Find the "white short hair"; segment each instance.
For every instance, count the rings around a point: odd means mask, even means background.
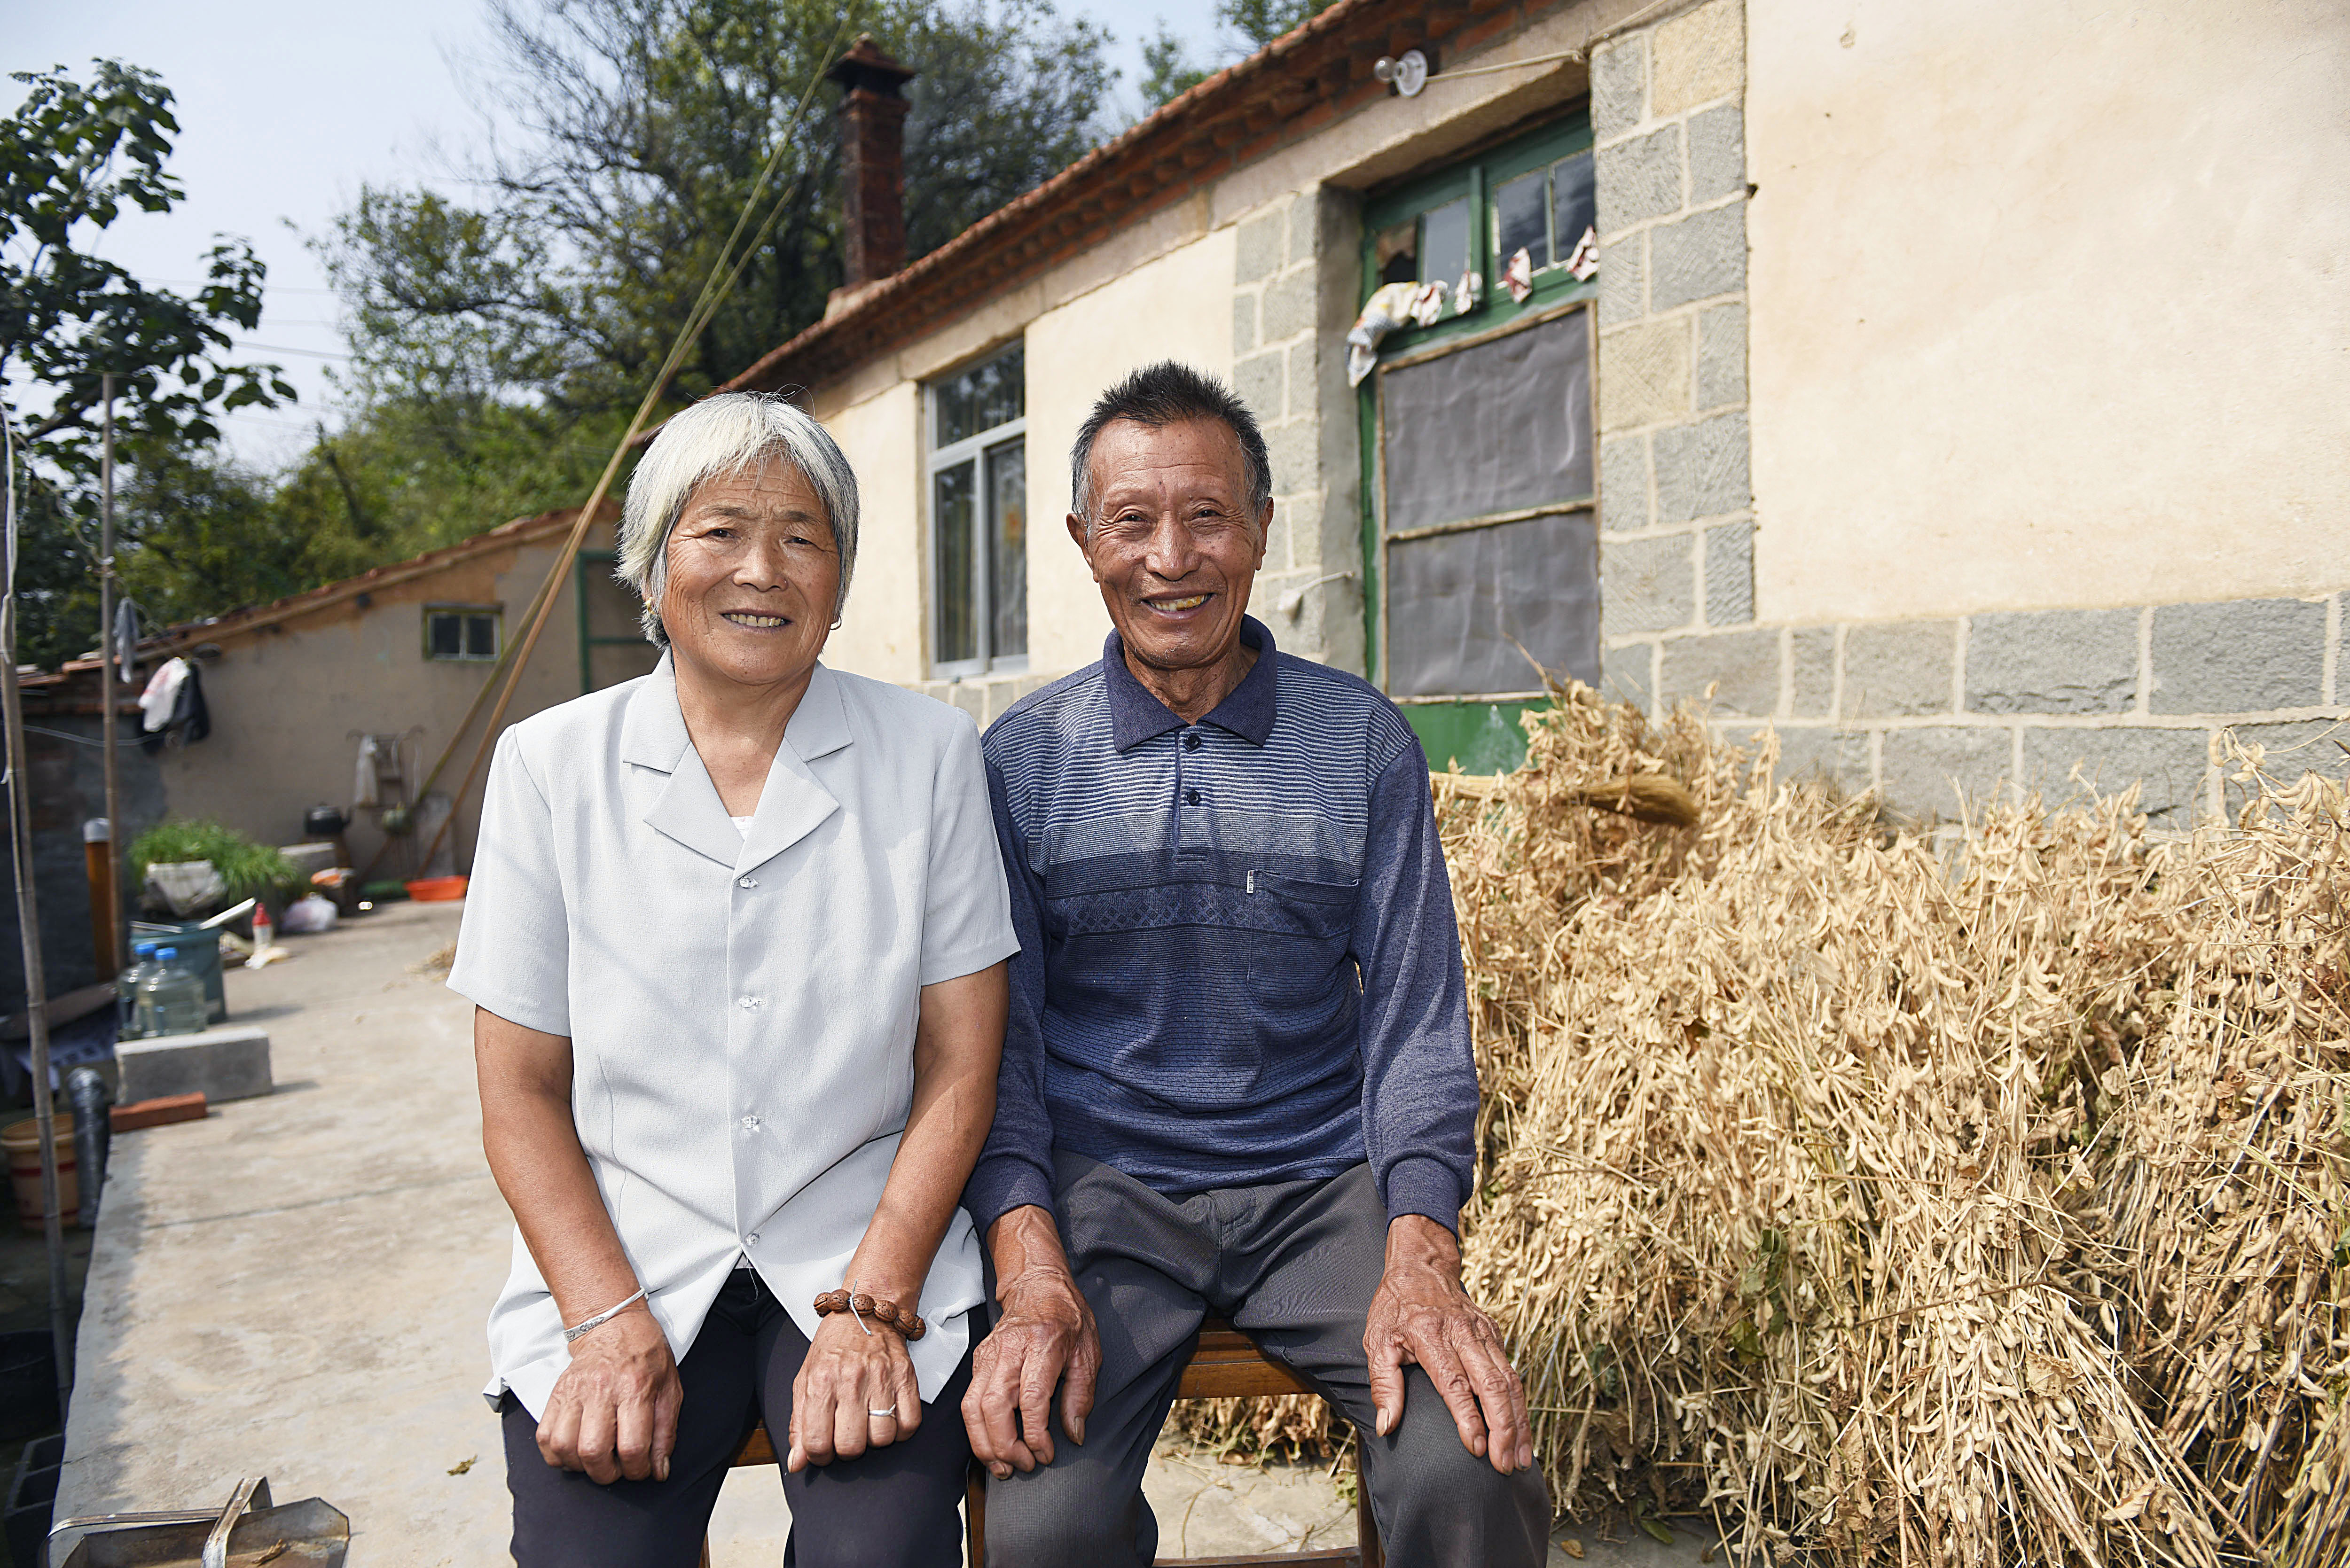
[[[806,480],[824,507],[841,566],[833,615],[837,619],[849,590],[858,542],[858,496],[855,475],[844,454],[821,425],[777,394],[723,392],[709,396],[671,418],[661,427],[631,475],[618,538],[616,577],[635,591],[641,600],[640,620],[646,635],[657,647],[668,644],[658,609],[666,584],[666,541],[695,490],[713,477],[739,472],[772,456],[788,464]]]

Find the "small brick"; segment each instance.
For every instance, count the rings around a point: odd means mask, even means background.
[[[1606,637],[1673,629],[1689,625],[1694,616],[1695,583],[1690,535],[1679,534],[1667,536],[1627,539],[1603,537],[1600,549],[1603,633]]]
[[[1669,20],[1654,29],[1651,109],[1655,115],[1667,116],[1742,89],[1745,73],[1742,0],[1715,0],[1711,4]]]
[[[1648,491],[1648,436],[1627,437],[1603,442],[1600,449],[1600,519],[1603,531],[1631,532],[1648,527],[1652,519]]]
[[[192,1033],[120,1041],[116,1047],[120,1097],[125,1104],[202,1092],[211,1103],[268,1095],[273,1090],[268,1034],[257,1027],[229,1025]]]
[[[1284,417],[1285,354],[1277,350],[1240,360],[1233,365],[1232,375],[1232,389],[1261,422],[1279,421]]]
[[[2006,727],[1931,726],[1885,731],[1880,750],[1882,791],[1887,805],[1898,812],[1917,818],[1958,816],[1962,807],[1990,798],[2008,773],[2012,753],[2012,736]]]
[[[163,1096],[112,1106],[109,1111],[110,1130],[118,1134],[153,1127],[204,1118],[208,1111],[205,1094],[199,1092]]]
[[[1835,634],[1832,627],[1800,628],[1790,635],[1790,670],[1792,689],[1792,713],[1798,718],[1826,718],[1833,714],[1835,649]]]
[[[1617,136],[1640,122],[1644,116],[1647,41],[1645,35],[1633,35],[1605,47],[1593,57],[1590,72],[1591,97],[1590,114],[1596,137],[1602,140]]]
[[[1253,350],[1257,341],[1257,296],[1253,293],[1235,294],[1233,306],[1232,353],[1236,358]]]
[[[2153,712],[2168,714],[2234,714],[2316,705],[2322,701],[2325,604],[2282,598],[2158,607],[2155,611],[2152,633]]]
[[[1317,423],[1308,421],[1294,421],[1264,431],[1275,494],[1289,494],[1313,488],[1318,476]]]
[[[1295,200],[1288,212],[1288,263],[1293,265],[1312,260],[1315,254],[1319,228],[1320,204],[1315,197],[1308,196]]]
[[[1599,410],[1601,431],[1611,431],[1686,416],[1690,408],[1690,326],[1684,318],[1641,323],[1603,335],[1600,344]]]
[[[958,680],[951,683],[948,695],[950,704],[969,716],[976,726],[984,731],[988,722],[983,683],[976,680]]]
[[[1603,656],[1603,670],[1600,689],[1604,696],[1616,701],[1628,701],[1645,712],[1653,711],[1654,693],[1654,646],[1646,642],[1607,650]]]
[[[1708,308],[1700,316],[1696,379],[1696,404],[1700,410],[1745,402],[1748,396],[1747,360],[1748,340],[1747,307],[1742,303]]]
[[[1742,291],[1746,286],[1747,248],[1744,226],[1745,202],[1742,202],[1690,215],[1651,231],[1651,307],[1661,312],[1705,297]]]
[[[1867,732],[1830,726],[1780,726],[1775,729],[1781,750],[1777,776],[1789,783],[1825,782],[1845,792],[1856,794],[1869,787],[1871,764]]]
[[[1967,708],[1979,713],[2126,713],[2135,704],[2137,682],[2139,612],[2134,609],[1983,614],[1971,618],[1967,643]]]
[[[1676,125],[1617,144],[1599,148],[1596,154],[1597,226],[1602,235],[1613,235],[1640,222],[1679,212],[1684,207],[1681,129]]]
[[[1262,329],[1264,341],[1270,345],[1313,330],[1315,324],[1316,301],[1314,273],[1308,268],[1284,275],[1264,288],[1262,304]]]
[[[1604,328],[1637,319],[1646,314],[1645,289],[1645,264],[1646,234],[1635,234],[1611,244],[1602,245],[1600,254],[1598,319]]]
[[[1751,505],[1751,440],[1747,415],[1742,411],[1656,432],[1654,444],[1659,522],[1671,524],[1747,510]]]
[[[1317,342],[1310,337],[1288,349],[1288,407],[1291,417],[1311,417],[1318,411],[1316,393]]]
[[[1884,623],[1852,627],[1846,633],[1844,681],[1841,716],[1846,719],[1925,714],[1950,711],[1957,630],[1955,621]]]
[[[1742,108],[1733,102],[1695,114],[1686,122],[1691,204],[1699,205],[1742,192],[1746,182]]]
[[[2053,803],[2077,798],[2087,790],[2107,795],[2118,794],[2134,783],[2140,786],[2140,809],[2155,818],[2173,818],[2180,826],[2198,815],[2208,766],[2208,736],[2204,731],[2131,726],[2107,729],[2027,728],[2022,732],[2022,785]]]
[[[1753,620],[1753,523],[1742,522],[1705,530],[1705,619],[1711,627],[1742,626]]]
[[[1241,285],[1255,283],[1273,275],[1282,264],[1285,251],[1284,213],[1277,210],[1241,223],[1237,234],[1235,279]]]
[[[1757,630],[1676,639],[1662,644],[1659,686],[1661,699],[1667,705],[1682,700],[1707,701],[1708,688],[1713,691],[1709,705],[1710,714],[1768,718],[1776,711],[1780,687],[1780,638],[1776,630]]]

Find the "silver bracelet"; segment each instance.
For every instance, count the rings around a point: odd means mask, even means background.
[[[618,1303],[584,1320],[577,1325],[565,1328],[562,1333],[565,1343],[568,1345],[613,1318],[631,1305],[647,1297],[647,1292],[641,1285],[635,1293]]]

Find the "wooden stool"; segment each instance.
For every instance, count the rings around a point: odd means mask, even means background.
[[[1177,1398],[1198,1399],[1312,1393],[1313,1389],[1284,1366],[1263,1355],[1247,1336],[1222,1319],[1206,1321],[1179,1385]],[[1384,1568],[1384,1557],[1367,1493],[1357,1476],[1357,1542],[1353,1547],[1212,1558],[1159,1558],[1159,1564],[1180,1563],[1190,1568],[1253,1568],[1273,1564],[1330,1564],[1334,1568]],[[974,1462],[966,1481],[968,1568],[985,1568],[986,1473]],[[775,1464],[777,1456],[763,1425],[753,1432],[732,1461],[733,1467]],[[710,1563],[706,1542],[702,1564]]]

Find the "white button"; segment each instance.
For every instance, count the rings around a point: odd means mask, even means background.
[[[756,1245],[760,1241],[760,1234],[754,1231],[750,1233],[746,1238],[746,1242],[751,1245]]]
[[[754,888],[757,884],[755,877],[744,876],[739,879],[738,886],[746,889]]]
[[[738,1004],[746,1011],[755,1011],[762,1003],[762,998],[747,995],[738,998]]]
[[[760,1124],[758,1116],[754,1115],[745,1115],[741,1119],[741,1126],[746,1130],[756,1130]]]

